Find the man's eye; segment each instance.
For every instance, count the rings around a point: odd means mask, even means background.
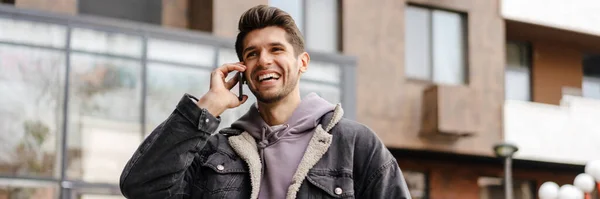
[[[248,53],[246,57],[252,57],[257,55],[257,53],[255,52],[251,52],[249,53]]]
[[[284,49],[280,48],[273,48],[272,51],[276,52],[277,51],[281,51]]]

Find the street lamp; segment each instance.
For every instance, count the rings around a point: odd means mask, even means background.
[[[596,182],[598,193],[600,198],[600,160],[593,160],[586,164],[585,169],[585,173],[588,174],[593,177]]]
[[[591,193],[594,189],[595,185],[595,182],[592,176],[588,174],[583,173],[578,175],[577,175],[574,181],[574,186],[578,188],[582,191],[583,191],[585,195],[585,199],[591,199]]]
[[[518,147],[512,144],[508,143],[502,143],[494,146],[494,150],[496,155],[500,157],[504,158],[505,182],[505,198],[508,199],[513,199],[514,195],[513,196],[512,175],[512,157],[514,153],[518,151]]]
[[[540,199],[557,199],[558,197],[559,188],[558,184],[557,184],[553,182],[544,182],[540,187],[539,191],[538,189],[538,194]]]
[[[583,198],[583,193],[579,189],[572,185],[568,184],[567,184],[560,187],[558,195],[558,199],[579,199]]]

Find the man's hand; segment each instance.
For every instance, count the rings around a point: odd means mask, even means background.
[[[204,108],[208,110],[209,113],[216,117],[223,113],[226,109],[233,108],[237,107],[244,103],[248,99],[248,95],[243,95],[243,100],[239,101],[237,95],[230,91],[238,82],[238,76],[236,75],[228,81],[225,81],[225,79],[230,72],[236,71],[243,72],[246,70],[246,66],[242,64],[242,62],[235,63],[225,64],[216,69],[211,73],[210,88],[208,92],[198,100],[197,104],[200,108]]]

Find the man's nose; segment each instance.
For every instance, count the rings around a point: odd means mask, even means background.
[[[262,50],[264,51],[260,53],[259,62],[258,64],[262,66],[270,66],[273,62],[273,55],[267,51],[266,50]]]

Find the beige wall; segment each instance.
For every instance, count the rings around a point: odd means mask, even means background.
[[[583,75],[582,58],[582,54],[579,50],[566,46],[549,42],[538,41],[534,41],[532,46],[533,50],[532,83],[533,101],[550,104],[559,104],[562,97],[562,88],[566,87],[581,88],[582,84]]]
[[[213,34],[219,36],[230,38],[235,38],[237,34],[237,27],[239,19],[243,12],[252,7],[261,4],[268,4],[268,0],[213,0]]]
[[[189,26],[189,10],[190,12],[189,4],[189,0],[162,0],[162,25],[171,27],[187,29]]]
[[[78,10],[77,5],[77,0],[15,0],[15,6],[19,8],[31,9],[42,10],[46,11],[66,14],[70,14],[72,15],[77,14]]]
[[[357,119],[374,129],[389,147],[398,148],[429,149],[468,154],[492,155],[492,146],[501,140],[502,118],[504,59],[504,24],[499,14],[498,1],[460,0],[443,1],[429,0],[411,0],[412,3],[464,12],[468,14],[469,84],[464,86],[443,86],[437,88],[437,129],[447,133],[472,133],[472,136],[453,139],[426,137],[420,136],[419,132],[429,127],[423,125],[423,107],[435,107],[435,105],[422,104],[424,89],[428,87],[428,83],[407,80],[404,76],[404,9],[407,2],[395,0],[379,1],[345,0],[343,4],[343,53],[358,57],[357,80]]]

